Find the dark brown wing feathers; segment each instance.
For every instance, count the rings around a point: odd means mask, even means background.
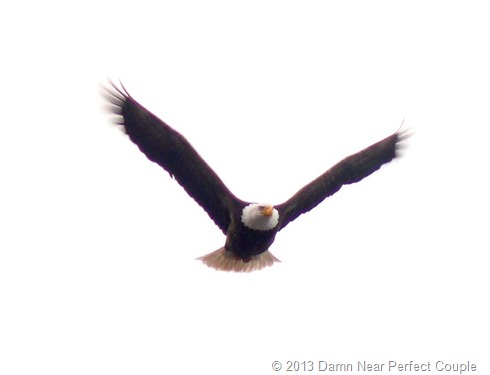
[[[124,88],[121,89],[112,84],[112,89],[106,88],[106,98],[111,102],[113,112],[122,116],[119,124],[123,126],[129,137],[150,160],[158,164],[172,176],[186,191],[208,214],[225,235],[230,223],[230,211],[242,203],[228,189],[217,175],[199,155],[186,139],[146,109],[132,98]]]
[[[392,135],[376,143],[365,149],[342,160],[322,175],[304,187],[288,200],[281,204],[276,206],[280,214],[280,229],[284,228],[288,223],[294,220],[300,215],[309,211],[319,204],[326,198],[337,192],[343,185],[357,182],[371,174],[378,169],[384,164],[390,162],[396,155],[397,144],[408,136],[403,132],[397,132]]]
[[[236,198],[184,137],[155,116],[132,98],[123,87],[119,88],[112,84],[112,89],[106,89],[106,97],[111,102],[113,112],[121,116],[121,122],[130,138],[150,160],[158,164],[169,173],[206,212],[226,235],[230,221],[232,212],[238,212],[246,203]],[[396,151],[400,141],[408,137],[407,133],[399,131],[359,152],[344,159],[300,190],[287,201],[275,206],[280,215],[279,230],[302,214],[311,210],[325,199],[338,191],[343,185],[357,182],[371,174],[396,157]]]

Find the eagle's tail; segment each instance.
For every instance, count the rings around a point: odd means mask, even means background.
[[[280,262],[277,258],[268,251],[252,257],[249,261],[245,261],[222,247],[219,249],[201,257],[197,258],[197,259],[202,261],[203,263],[212,268],[223,271],[245,272],[249,272],[257,270],[270,266],[275,262]]]

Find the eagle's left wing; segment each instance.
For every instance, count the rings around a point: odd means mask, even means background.
[[[397,144],[408,136],[407,132],[401,131],[397,132],[359,152],[344,159],[300,190],[288,200],[281,204],[275,206],[280,215],[279,230],[302,214],[311,210],[325,199],[338,191],[343,185],[357,182],[373,173],[377,170],[384,164],[389,162],[396,157]]]

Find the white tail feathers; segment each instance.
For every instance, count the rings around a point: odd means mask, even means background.
[[[268,251],[252,257],[249,261],[246,262],[236,256],[223,247],[219,249],[201,257],[197,258],[197,259],[202,261],[203,263],[212,268],[223,271],[246,272],[252,272],[270,266],[275,262],[281,262]]]

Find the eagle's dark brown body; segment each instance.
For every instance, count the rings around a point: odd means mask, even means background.
[[[227,235],[225,245],[225,249],[245,261],[250,261],[255,256],[267,251],[274,241],[278,229],[275,228],[267,231],[260,231],[247,228],[241,221],[237,221],[230,224]]]

